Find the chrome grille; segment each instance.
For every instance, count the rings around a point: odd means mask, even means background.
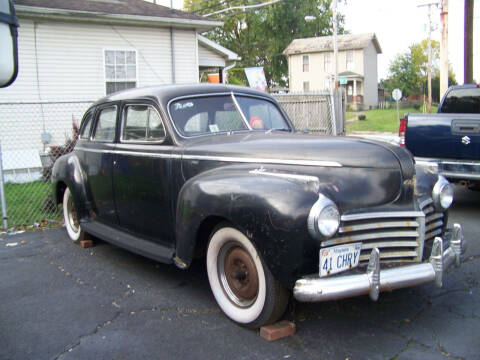
[[[425,232],[426,230],[425,239],[426,242],[433,241],[433,238],[442,234],[443,229],[444,225],[444,213],[435,212],[435,210],[433,206],[433,202],[431,198],[427,198],[420,201],[419,205],[422,210],[425,214]]]
[[[344,215],[341,218],[341,225],[337,236],[322,242],[321,246],[324,247],[342,244],[360,242],[362,243],[360,258],[360,265],[368,263],[371,250],[376,246],[380,251],[380,259],[384,262],[417,262],[421,260],[423,253],[423,235],[425,231],[425,216],[423,212],[419,211],[411,211],[407,212],[394,212],[368,213]]]

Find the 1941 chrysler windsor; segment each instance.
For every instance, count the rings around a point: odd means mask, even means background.
[[[220,307],[229,318],[245,326],[256,327],[279,320],[285,310],[291,290],[298,301],[326,301],[368,294],[375,301],[381,292],[433,282],[441,287],[444,271],[453,264],[459,265],[464,246],[460,224],[447,229],[447,209],[453,201],[452,189],[447,180],[436,174],[417,168],[409,152],[401,147],[373,141],[343,137],[322,137],[297,133],[287,115],[270,95],[246,88],[220,85],[179,85],[135,89],[116,93],[100,100],[87,111],[81,123],[79,139],[72,153],[63,156],[55,162],[52,178],[57,203],[63,203],[66,230],[73,241],[79,241],[87,233],[155,260],[187,268],[195,255],[205,255],[207,272],[212,291]]]

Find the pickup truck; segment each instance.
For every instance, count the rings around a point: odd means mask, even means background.
[[[399,131],[400,145],[407,148],[414,155],[417,166],[425,167],[436,173],[443,176],[452,182],[458,183],[473,190],[480,190],[480,84],[467,84],[469,85],[454,86],[450,87],[443,98],[436,114],[407,114],[400,121]]]

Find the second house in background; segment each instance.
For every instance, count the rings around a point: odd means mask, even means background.
[[[347,97],[347,103],[354,104],[359,108],[368,107],[376,107],[378,103],[378,84],[377,55],[381,53],[381,48],[375,34],[359,34],[355,35],[338,35],[338,77],[346,79],[346,84],[340,85],[346,89]],[[333,36],[296,39],[292,41],[284,51],[284,55],[288,57],[290,92],[301,92],[318,91],[330,88],[334,71]]]

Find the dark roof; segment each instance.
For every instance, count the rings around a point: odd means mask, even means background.
[[[13,2],[17,5],[41,8],[57,9],[75,11],[89,12],[101,14],[111,14],[130,15],[154,17],[172,18],[183,19],[207,21],[217,21],[199,16],[152,3],[142,0],[16,0]]]
[[[113,101],[117,101],[137,99],[144,99],[148,98],[152,99],[156,99],[165,107],[170,100],[178,97],[194,95],[228,93],[232,92],[237,93],[241,93],[272,98],[269,94],[248,87],[231,85],[217,84],[210,84],[204,83],[202,84],[168,85],[162,85],[145,87],[130,89],[114,93],[103,98],[97,101],[94,105],[101,103]]]

